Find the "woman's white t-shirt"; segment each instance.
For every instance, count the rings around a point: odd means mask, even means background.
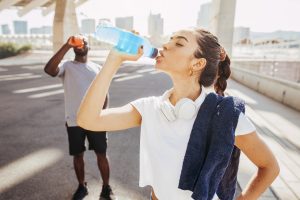
[[[131,103],[138,111],[142,117],[140,141],[140,171],[139,186],[142,187],[149,185],[153,188],[155,194],[159,200],[167,200],[171,199],[176,200],[186,200],[191,199],[192,192],[178,189],[180,175],[184,157],[186,150],[189,138],[196,116],[189,120],[180,119],[170,122],[161,114],[160,107],[165,95],[156,97],[155,96],[137,99]],[[241,135],[253,132],[256,128],[243,113],[240,113],[235,135]],[[207,94],[203,89],[201,94],[195,101],[198,111]]]

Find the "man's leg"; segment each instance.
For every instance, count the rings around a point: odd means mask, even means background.
[[[84,163],[84,158],[83,160],[84,153],[79,153],[81,154],[75,155],[73,157],[73,162],[74,168],[76,175],[78,181],[80,185],[84,185],[85,180]]]
[[[97,158],[97,162],[98,166],[103,182],[103,184],[100,195],[100,200],[114,200],[116,199],[109,184],[109,178],[110,174],[109,163],[106,155],[107,145],[107,137],[106,132],[92,132],[90,130],[87,136],[89,143],[89,149],[95,151]]]
[[[79,127],[68,127],[66,123],[67,133],[68,131],[69,148],[69,152],[73,157],[73,163],[76,176],[79,183],[77,189],[73,195],[72,200],[79,200],[83,199],[87,194],[88,196],[88,190],[87,185],[85,181],[84,168],[84,162],[83,155],[84,157],[85,146],[84,144],[86,135],[85,134],[84,130]]]
[[[109,163],[107,158],[106,153],[99,153],[95,152],[97,157],[97,162],[100,173],[103,181],[103,185],[109,185],[109,178],[110,174]]]

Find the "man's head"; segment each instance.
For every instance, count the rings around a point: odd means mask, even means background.
[[[73,48],[74,52],[76,56],[85,56],[87,55],[90,48],[88,44],[87,40],[84,36],[83,40],[84,44],[82,48],[74,47]]]

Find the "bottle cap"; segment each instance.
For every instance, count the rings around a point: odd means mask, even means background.
[[[153,48],[152,55],[151,53],[150,58],[156,58],[158,54],[158,49],[157,48]]]

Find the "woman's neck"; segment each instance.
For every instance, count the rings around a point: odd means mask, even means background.
[[[179,80],[173,80],[173,89],[171,94],[169,98],[170,102],[174,105],[181,99],[184,98],[188,98],[194,101],[198,98],[202,91],[201,92],[201,87],[198,81],[192,80],[191,81],[183,80],[177,79]]]

